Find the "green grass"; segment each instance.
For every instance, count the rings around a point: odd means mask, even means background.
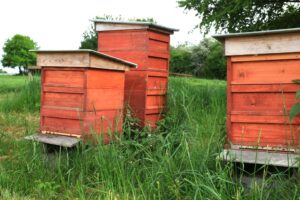
[[[20,105],[16,102],[25,102],[24,109],[13,106],[8,110],[2,107],[0,118],[0,199],[133,199],[289,199],[299,199],[299,184],[292,178],[281,172],[274,173],[270,176],[263,176],[263,184],[253,184],[252,188],[248,189],[243,186],[240,180],[234,179],[234,165],[222,163],[215,158],[222,149],[225,139],[226,85],[224,81],[179,78],[170,78],[168,102],[168,111],[165,119],[160,122],[158,130],[151,133],[146,130],[140,131],[134,130],[125,123],[125,132],[123,137],[108,145],[82,145],[71,151],[61,150],[55,154],[47,155],[43,153],[43,149],[41,144],[24,141],[21,137],[34,133],[38,128],[38,114],[36,106],[31,107],[29,102],[21,99],[31,99],[36,95],[38,100],[39,93],[36,85],[25,81],[19,86],[19,91],[26,91],[11,94],[16,101],[1,100],[0,105]],[[132,133],[136,136],[131,140],[127,139]],[[33,92],[27,92],[31,88]]]
[[[5,77],[2,84],[0,84],[0,91],[7,91],[5,96],[5,92],[1,95],[2,97],[0,100],[0,110],[3,112],[8,112],[12,111],[21,112],[27,111],[28,112],[35,112],[39,110],[40,98],[40,79],[37,75],[31,80],[30,80],[26,77],[19,76],[15,76],[11,81],[10,83],[9,81],[9,77]],[[8,89],[5,89],[11,82],[12,86],[8,87]]]

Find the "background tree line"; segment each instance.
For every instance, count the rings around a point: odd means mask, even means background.
[[[224,55],[224,50],[223,45],[219,42],[211,38],[206,38],[196,45],[180,45],[176,47],[171,47],[170,68],[170,72],[181,73],[192,74],[193,76],[212,79],[226,79],[226,61]]]
[[[267,30],[300,27],[300,2],[293,0],[197,0],[179,0],[178,5],[184,9],[196,11],[199,21],[198,27],[204,35],[210,32],[225,33]],[[197,77],[222,79],[226,78],[225,61],[223,54],[223,48],[221,44],[211,39],[205,39],[196,45],[181,45],[171,48],[171,55],[170,70],[173,72],[192,74]],[[7,40],[3,48],[4,54],[1,62],[4,67],[18,67],[21,73],[26,72],[27,66],[35,64],[35,53],[27,51],[30,49],[37,49],[37,45],[30,37],[16,34],[13,38]],[[90,49],[97,50],[97,35],[93,23],[89,29],[84,32],[79,49]],[[124,21],[122,16],[115,17],[110,15],[96,16],[95,19],[99,19],[115,21]],[[127,19],[126,21],[139,21],[157,23],[153,18],[136,18],[132,19]]]

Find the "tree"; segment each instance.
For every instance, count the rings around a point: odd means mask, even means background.
[[[97,33],[94,26],[94,23],[92,23],[89,28],[89,29],[84,32],[83,35],[83,39],[81,42],[79,49],[91,49],[97,51],[98,48]],[[97,19],[111,21],[124,21],[124,19],[121,15],[117,16],[108,15],[105,15],[101,16],[97,16],[93,19]],[[133,21],[140,22],[147,22],[156,23],[156,21],[152,18],[132,18],[127,20],[133,22]]]
[[[91,49],[97,51],[98,47],[98,43],[97,38],[98,38],[97,33],[95,29],[95,27],[93,21],[88,30],[86,30],[83,34],[83,39],[81,42],[79,49]],[[106,15],[106,14],[102,16],[97,16],[94,18],[95,20],[98,19],[112,21],[120,21],[123,19],[121,15],[116,17],[114,17],[111,15]]]
[[[209,43],[208,52],[209,52],[206,56],[205,61],[204,59],[203,75],[207,78],[226,79],[226,74],[227,70],[226,65],[226,60],[224,54],[224,50],[223,45],[219,42],[215,40],[210,40]]]
[[[205,34],[209,32],[212,27],[215,31],[236,32],[252,31],[299,27],[300,25],[300,2],[295,0],[219,0],[179,0],[178,2],[179,6],[189,10],[195,10],[200,18],[199,28],[204,29]]]
[[[177,47],[171,47],[170,54],[170,71],[176,73],[192,73],[192,69],[191,62],[192,64],[191,57],[192,53],[190,48],[186,45],[180,45]]]
[[[18,67],[19,69],[20,74],[22,74],[27,71],[27,67],[31,65],[35,65],[36,63],[36,53],[28,50],[32,50],[37,49],[37,45],[30,37],[21,35],[20,34],[16,34],[16,35],[6,41],[3,48],[4,53],[3,57],[1,61],[3,66],[6,67],[14,67],[12,68]]]
[[[93,24],[92,24],[89,29],[84,32],[83,35],[83,40],[81,42],[79,49],[91,49],[97,51],[98,46],[97,35],[97,31],[96,33],[95,28]]]
[[[203,40],[197,45],[192,46],[182,45],[176,47],[172,47],[171,49],[170,68],[172,72],[193,74],[195,76],[204,78],[221,79],[226,79],[226,61],[224,55],[224,50],[223,45],[219,42],[211,38],[207,38]]]

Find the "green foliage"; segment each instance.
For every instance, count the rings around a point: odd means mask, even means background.
[[[209,78],[226,79],[226,70],[227,72],[226,64],[226,60],[224,56],[224,49],[222,44],[216,41],[213,41],[209,46],[209,53],[208,53],[206,58],[204,61],[204,65],[203,69],[204,77]]]
[[[184,45],[179,45],[181,46],[175,47],[177,48],[171,47],[170,52],[171,59],[170,60],[170,70],[171,72],[180,73],[192,73],[193,69],[192,64],[192,54],[191,50],[188,46]]]
[[[171,48],[170,68],[172,72],[181,73],[193,74],[194,76],[213,79],[226,79],[226,61],[225,61],[223,45],[217,41],[210,38],[206,38],[197,45],[192,46],[182,45],[175,48]]]
[[[0,102],[0,111],[5,112],[13,112],[11,111],[20,112],[24,112],[39,111],[40,97],[40,79],[39,77],[35,77],[31,80],[26,81],[26,83],[19,88],[16,89]],[[0,90],[1,92],[1,88],[0,86]]]
[[[292,120],[300,114],[300,103],[296,103],[296,104],[292,106],[290,112],[289,116],[291,120]],[[296,91],[296,99],[294,100],[299,101],[300,97],[300,90]],[[300,80],[296,79],[298,80],[293,80],[294,83],[299,84],[300,84]]]
[[[280,0],[273,1],[269,0],[265,1],[257,0],[181,0],[178,1],[179,6],[189,10],[194,10],[200,18],[200,22],[199,27],[206,32],[207,34],[212,27],[217,31],[237,32],[264,30],[299,27],[300,21],[300,1]]]
[[[300,114],[300,104],[298,103],[296,104],[291,107],[290,113],[289,117],[290,115],[290,119],[293,119]]]
[[[98,48],[97,33],[95,30],[95,28],[93,24],[92,24],[89,29],[84,32],[82,38],[83,36],[83,40],[81,42],[79,49],[89,49],[97,51]]]
[[[28,50],[32,50],[37,49],[37,45],[30,37],[17,34],[10,39],[7,40],[4,45],[3,49],[4,53],[3,57],[1,61],[3,66],[6,67],[19,67],[20,71],[21,74],[22,72],[22,67],[26,70],[28,66],[33,65],[35,65],[36,61],[36,54],[35,52],[31,52]]]

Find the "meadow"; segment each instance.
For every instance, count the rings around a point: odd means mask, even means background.
[[[226,132],[226,81],[208,80],[192,78],[170,78],[168,97],[168,109],[164,120],[160,122],[157,131],[151,132],[147,129],[139,130],[131,126],[133,119],[127,118],[124,127],[124,135],[108,145],[97,145],[81,144],[77,147],[69,150],[61,149],[53,153],[46,154],[42,144],[24,140],[24,136],[34,134],[38,130],[39,118],[40,78],[35,76],[31,82],[24,76],[0,76],[0,199],[184,199],[188,200],[195,199],[300,199],[300,186],[295,177],[283,171],[276,171],[270,174],[264,169],[260,182],[253,182],[251,187],[246,187],[236,172],[238,166],[218,160],[217,156],[221,151],[225,142]]]

